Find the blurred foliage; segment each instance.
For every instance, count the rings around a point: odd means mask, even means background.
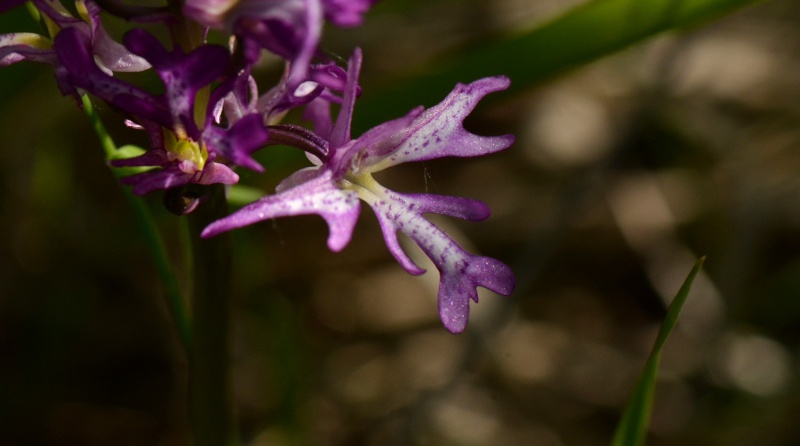
[[[413,91],[422,94],[429,90],[433,97],[443,97],[455,83],[501,74],[512,78],[512,86],[505,94],[514,94],[564,72],[619,50],[664,31],[692,27],[757,1],[754,0],[594,0],[582,4],[531,30],[497,30],[489,36],[471,35],[468,42],[440,60],[418,68],[403,78],[394,75],[385,81],[381,90],[364,98],[359,104],[360,112],[369,116],[372,125],[391,119],[398,112],[414,107],[420,99],[407,93]],[[408,71],[406,67],[400,66],[401,72]]]
[[[800,6],[794,1],[643,0],[413,0],[378,2],[361,29],[326,29],[326,49],[345,58],[356,45],[364,48],[363,94],[354,112],[360,130],[421,104],[434,105],[457,83],[496,73],[510,75],[514,91],[490,96],[466,124],[480,134],[516,134],[513,148],[484,159],[437,160],[382,173],[392,189],[468,196],[489,203],[494,216],[477,225],[443,219],[442,226],[472,249],[508,261],[518,274],[518,291],[510,299],[483,293],[466,333],[452,337],[441,328],[436,316],[436,274],[408,277],[385,250],[377,223],[366,209],[350,247],[335,255],[325,249],[326,227],[319,218],[281,219],[235,232],[236,312],[233,376],[242,439],[249,445],[607,445],[674,293],[697,256],[709,255],[661,358],[647,445],[794,445],[800,440],[795,420],[800,401],[797,367],[800,350],[800,157],[800,76]],[[0,444],[117,445],[185,444],[186,359],[181,354],[155,265],[88,120],[56,89],[49,67],[20,64],[0,70],[0,400]],[[265,176],[242,172],[244,196],[271,190],[286,175],[307,164],[303,155],[276,147],[257,155],[267,168]],[[156,194],[144,202],[155,218],[170,258],[182,272],[181,220],[165,211]],[[118,122],[111,111],[97,103],[99,115],[119,144],[145,145],[146,138]],[[0,30],[36,29],[23,8],[0,17]],[[260,75],[268,82],[276,67],[267,66]]]

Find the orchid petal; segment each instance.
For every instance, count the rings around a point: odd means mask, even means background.
[[[124,41],[127,48],[135,54],[147,60],[159,74],[166,88],[166,100],[168,101],[174,125],[180,123],[192,137],[197,138],[199,132],[194,116],[194,104],[197,91],[221,75],[226,71],[229,59],[228,50],[224,47],[217,45],[203,45],[194,49],[190,53],[185,53],[178,47],[169,53],[156,38],[143,29],[133,29],[124,36]]]
[[[459,218],[470,221],[480,221],[484,220],[490,216],[490,211],[487,205],[479,201],[460,197],[447,196],[427,194],[407,194],[403,196],[407,203],[409,210],[420,213],[432,213]]]
[[[93,49],[94,53],[97,57],[99,63],[112,72],[138,72],[146,70],[152,66],[144,59],[133,54],[121,44],[113,40],[102,25],[100,15],[103,9],[94,2],[90,0],[81,0],[76,2],[76,7],[81,16],[88,20],[93,38]]]
[[[261,121],[261,116],[254,114],[250,114],[238,120],[230,129],[226,130],[210,125],[205,128],[202,135],[202,139],[207,145],[210,153],[218,154],[223,156],[235,164],[263,173],[263,167],[251,157],[252,153],[261,148],[266,142],[268,138],[268,133]]]
[[[174,188],[184,186],[191,181],[193,174],[182,171],[178,165],[175,163],[166,166],[162,169],[152,170],[121,178],[120,181],[124,184],[132,186],[133,193],[137,195],[145,195],[154,191]]]
[[[379,224],[387,247],[392,255],[408,273],[414,275],[422,275],[427,270],[419,266],[407,255],[398,240],[398,228],[395,221],[386,214],[379,214],[378,211],[384,204],[377,204],[372,207],[378,217]]]
[[[55,65],[57,59],[52,48],[52,42],[48,39],[37,34],[21,32],[21,33],[0,34],[0,67],[8,66],[24,60],[38,62],[49,63]]]
[[[376,172],[391,166],[406,162],[428,160],[447,156],[466,157],[483,155],[503,150],[513,143],[514,137],[510,135],[488,137],[472,134],[463,128],[463,121],[485,95],[508,88],[509,80],[505,77],[500,76],[481,79],[470,84],[458,84],[445,100],[433,107],[424,111],[413,123],[392,137],[372,147],[366,152],[361,164],[362,169],[371,172]]]
[[[187,16],[204,25],[210,27],[220,29],[224,28],[227,24],[227,18],[226,13],[239,2],[236,0],[186,0],[183,5],[183,13]]]
[[[277,185],[275,189],[278,194],[311,181],[326,173],[317,167],[307,167],[294,172],[288,177],[283,180]]]
[[[471,255],[463,251],[454,260],[446,264],[447,268],[440,269],[440,281],[438,297],[438,304],[441,321],[447,330],[454,334],[462,332],[466,326],[469,314],[469,299],[478,303],[477,286],[483,287],[502,295],[509,295],[513,292],[515,280],[511,269],[503,263],[493,258]]]
[[[230,185],[238,183],[240,177],[231,168],[224,164],[213,162],[208,162],[202,171],[199,172],[193,177],[191,182],[199,184],[209,185],[214,184],[223,184]]]
[[[439,304],[440,317],[445,327],[453,333],[460,333],[466,326],[469,313],[469,300],[478,300],[476,287],[481,286],[502,295],[509,295],[513,291],[515,282],[512,270],[500,261],[487,257],[472,255],[464,250],[442,230],[428,220],[422,215],[423,209],[439,209],[450,215],[460,214],[453,209],[457,202],[451,197],[419,196],[406,196],[382,188],[375,190],[361,190],[360,197],[369,203],[380,221],[386,242],[395,258],[407,269],[408,258],[400,249],[396,241],[396,231],[402,232],[415,242],[432,261],[440,273]],[[474,207],[476,202],[467,199],[466,207]],[[433,203],[437,198],[442,199],[442,206]],[[462,213],[469,216],[473,210],[467,210]]]
[[[56,23],[59,28],[76,27],[82,27],[89,36],[88,25],[83,20],[73,17],[72,15],[59,0],[39,0],[34,4],[38,10]]]
[[[326,140],[330,140],[330,137],[333,126],[330,111],[330,102],[320,98],[316,98],[307,105],[304,110],[303,119],[310,121],[316,134]]]
[[[346,27],[357,26],[363,22],[363,16],[369,9],[376,0],[323,0],[325,15],[328,20],[338,26]]]
[[[148,69],[152,66],[143,58],[133,54],[122,45],[112,39],[108,34],[103,27],[98,26],[95,31],[94,49],[95,53],[104,66],[113,72],[140,72]]]
[[[225,165],[217,163],[209,162],[202,171],[189,172],[182,164],[187,162],[173,162],[158,170],[152,170],[122,178],[120,181],[124,184],[133,186],[133,193],[137,195],[145,195],[157,190],[164,190],[184,186],[190,183],[202,184],[206,185],[219,183],[224,184],[236,184],[239,179],[238,175]]]
[[[58,33],[54,42],[54,47],[60,63],[66,71],[65,76],[70,84],[91,93],[110,104],[114,105],[127,112],[150,120],[164,126],[171,125],[170,115],[162,101],[150,94],[133,85],[108,75],[98,68],[90,51],[90,43],[87,37],[75,28],[67,28]]]
[[[201,236],[208,237],[233,229],[270,219],[286,216],[317,214],[324,218],[329,227],[328,247],[333,251],[339,251],[345,247],[349,241],[356,223],[360,207],[356,193],[349,191],[342,191],[332,183],[332,176],[329,171],[307,182],[274,195],[265,197],[220,220],[214,222],[204,229]]]
[[[356,48],[348,63],[347,82],[345,87],[342,105],[331,133],[330,140],[331,146],[336,147],[342,146],[350,140],[350,129],[352,118],[353,109],[357,92],[356,88],[362,61],[362,54],[360,49]]]
[[[319,0],[253,0],[242,2],[227,0],[188,0],[184,2],[183,11],[187,16],[206,26],[217,28],[227,28],[242,38],[255,41],[262,47],[288,60],[291,65],[289,79],[290,87],[295,87],[306,80],[310,63],[316,52],[321,35],[324,18],[323,8]]]

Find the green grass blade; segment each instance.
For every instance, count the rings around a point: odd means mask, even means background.
[[[449,57],[442,57],[433,66],[417,67],[416,71],[386,79],[380,94],[365,95],[359,101],[355,119],[368,119],[364,126],[376,124],[401,115],[419,104],[419,97],[442,98],[459,82],[469,82],[483,77],[504,74],[512,79],[511,87],[506,94],[535,85],[573,68],[610,54],[668,30],[689,28],[722,16],[760,0],[594,0],[579,6],[546,23],[526,32],[486,39]]]
[[[643,446],[650,420],[658,370],[662,349],[669,335],[675,326],[680,312],[689,294],[693,281],[705,261],[705,257],[701,257],[696,263],[670,305],[666,316],[662,324],[652,350],[615,433],[612,446]]]

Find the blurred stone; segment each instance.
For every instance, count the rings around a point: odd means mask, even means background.
[[[758,396],[768,396],[777,394],[786,388],[790,379],[794,374],[791,357],[784,347],[774,340],[757,334],[730,332],[721,338],[710,356],[712,370],[717,378],[725,384],[735,386],[743,390]]]

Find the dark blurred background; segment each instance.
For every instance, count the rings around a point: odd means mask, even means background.
[[[381,174],[378,180],[394,190],[455,195],[484,200],[493,210],[491,219],[477,224],[442,218],[435,220],[469,250],[501,259],[515,269],[519,287],[511,298],[482,293],[465,333],[455,336],[443,330],[436,311],[437,272],[412,278],[388,254],[375,219],[366,205],[350,246],[336,255],[326,249],[327,228],[320,217],[281,219],[235,232],[234,391],[243,444],[255,446],[326,445],[608,445],[618,418],[651,346],[666,307],[698,257],[709,256],[663,355],[648,445],[800,445],[798,360],[800,341],[800,4],[792,0],[771,0],[695,29],[661,35],[518,94],[495,94],[468,119],[467,128],[484,135],[514,133],[518,141],[507,151],[479,159],[450,159],[400,166]],[[19,64],[0,72],[0,445],[173,445],[184,440],[186,366],[149,253],[87,120],[73,103],[59,95],[49,67]],[[325,47],[345,59],[355,45],[364,48],[363,93],[377,98],[400,70],[422,67],[486,34],[528,28],[582,2],[561,0],[451,0],[394,2],[386,0],[376,6],[361,29],[326,29]],[[260,153],[267,175],[242,174],[244,183],[270,191],[285,176],[307,164],[303,154],[274,147]],[[183,221],[165,211],[157,194],[147,198],[177,265],[182,265],[180,237]],[[142,138],[113,123],[114,115],[101,106],[101,113],[117,139]],[[407,93],[428,107],[444,95],[420,89]],[[360,132],[378,123],[359,113],[355,111]],[[518,63],[536,65],[537,54],[520,54]],[[276,68],[267,64],[260,80],[267,85]],[[424,265],[428,260],[409,244],[409,252]],[[22,12],[2,24],[9,31]]]

